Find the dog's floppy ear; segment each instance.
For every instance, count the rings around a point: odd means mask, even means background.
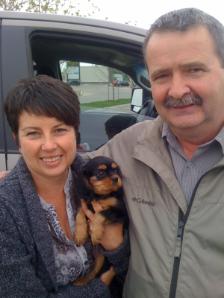
[[[84,165],[79,174],[78,179],[78,190],[80,198],[86,199],[85,198],[89,197],[91,190],[91,186],[88,180],[89,178],[89,174],[90,174],[86,165]]]
[[[88,179],[84,174],[83,176],[83,180],[85,187],[89,189],[89,190],[92,189]]]
[[[80,200],[81,199],[88,200],[88,199],[90,195],[91,191],[88,185],[87,184],[86,179],[81,175],[78,179],[77,188],[77,192]]]
[[[88,177],[89,174],[86,163],[83,167],[81,172],[84,177]]]
[[[92,168],[92,159],[90,159],[86,161],[82,167],[81,173],[82,171],[83,176],[88,177],[91,175],[90,168]]]

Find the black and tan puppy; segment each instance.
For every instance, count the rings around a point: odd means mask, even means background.
[[[99,204],[103,210],[96,214],[94,222],[91,229],[91,239],[94,246],[99,243],[102,237],[103,230],[103,226],[108,223],[123,223],[127,226],[128,219],[123,199],[124,191],[123,193],[122,176],[119,166],[110,158],[103,156],[98,156],[88,161],[84,167],[82,173],[82,180],[79,184],[79,197],[85,201],[90,209],[94,211],[94,204]],[[80,245],[84,243],[88,237],[88,232],[86,219],[82,212],[81,208],[76,217],[76,231],[75,235],[76,239],[76,243]]]
[[[76,225],[75,240],[76,244],[81,245],[85,242],[90,235],[93,245],[99,244],[103,234],[105,224],[116,223],[123,223],[125,228],[128,223],[128,218],[123,199],[124,191],[123,193],[122,176],[119,166],[111,159],[104,156],[98,156],[88,161],[83,168],[81,175],[81,180],[79,180],[79,188],[78,195],[80,199],[84,200],[89,208],[94,211],[94,205],[99,204],[102,210],[101,212],[95,213],[94,223],[91,224],[91,233],[89,233],[88,228],[87,220],[80,206],[76,216]],[[76,282],[79,284],[85,284],[95,277],[100,271],[104,263],[104,257],[101,255],[97,255],[94,267],[91,272]],[[116,274],[112,267],[108,273],[108,284]]]

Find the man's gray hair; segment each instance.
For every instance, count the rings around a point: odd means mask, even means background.
[[[217,19],[210,15],[198,9],[194,8],[185,8],[178,10],[172,11],[165,14],[158,18],[151,26],[146,36],[143,48],[144,56],[146,58],[146,48],[149,41],[152,35],[157,32],[171,32],[180,31],[184,32],[194,27],[200,26],[204,26],[208,30],[212,37],[214,42],[216,52],[219,59],[224,68],[224,27]]]

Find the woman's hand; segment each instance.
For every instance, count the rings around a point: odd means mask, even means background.
[[[104,224],[103,227],[103,231],[102,236],[99,242],[103,247],[104,249],[109,251],[117,249],[122,243],[123,241],[123,224],[119,223],[116,223],[112,224]],[[87,205],[85,201],[81,200],[82,208],[89,222],[89,225],[90,235],[97,219],[97,214],[103,210],[102,206],[98,203],[94,203],[93,206],[95,213],[88,209]]]
[[[3,179],[9,172],[10,171],[0,171],[0,179]]]
[[[111,266],[110,269],[102,274],[101,273],[100,279],[105,285],[109,286],[111,283],[116,274],[116,272],[113,266]]]

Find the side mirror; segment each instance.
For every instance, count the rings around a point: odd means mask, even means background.
[[[132,92],[131,107],[131,111],[132,111],[139,114],[138,119],[138,121],[141,121],[147,118],[149,118],[149,119],[157,117],[158,114],[155,108],[154,102],[152,96],[151,89],[147,90],[139,88],[134,88]]]
[[[136,112],[134,113],[138,113],[142,107],[143,105],[143,89],[139,88],[135,88],[132,90],[131,107],[131,111]]]

